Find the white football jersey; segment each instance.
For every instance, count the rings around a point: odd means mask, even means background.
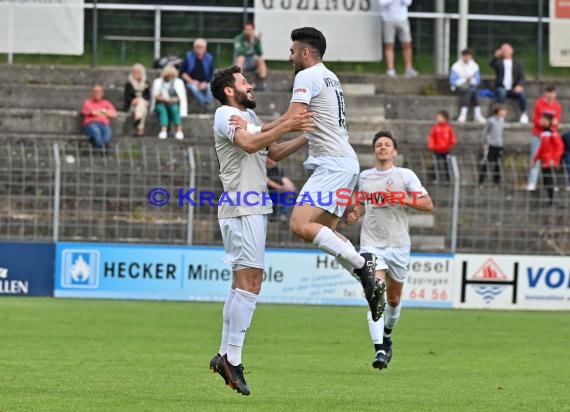
[[[362,223],[360,241],[361,246],[372,246],[381,248],[410,246],[408,219],[406,208],[395,201],[393,205],[388,203],[383,195],[387,190],[411,195],[415,193],[415,199],[429,194],[415,173],[411,169],[395,167],[384,171],[374,168],[362,171],[359,177],[358,190],[371,193],[374,198],[366,200],[364,217]]]
[[[295,77],[291,103],[304,103],[308,105],[308,110],[316,113],[316,129],[311,132],[306,132],[309,142],[309,157],[332,156],[342,156],[357,159],[355,152],[349,143],[344,95],[341,85],[336,75],[325,67],[322,62],[297,73]]]
[[[266,160],[268,151],[264,149],[250,155],[234,143],[234,134],[236,127],[229,124],[229,120],[232,115],[239,115],[249,123],[261,126],[261,122],[253,110],[240,111],[236,108],[224,105],[218,108],[215,113],[214,124],[214,132],[215,148],[220,168],[220,179],[231,202],[219,202],[218,211],[218,217],[224,218],[260,214],[272,214],[272,203],[270,199],[265,198],[262,194],[267,192]],[[256,192],[247,201],[243,197],[247,192]],[[250,205],[257,202],[257,205]]]

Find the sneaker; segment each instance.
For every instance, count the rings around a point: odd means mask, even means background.
[[[167,132],[165,131],[160,131],[158,135],[158,138],[163,140],[167,138]]]
[[[389,69],[386,71],[386,75],[389,77],[390,77],[394,78],[397,77],[396,71],[393,69]]]
[[[467,119],[466,120],[466,116],[464,116],[460,115],[457,119],[457,122],[460,123],[465,123]]]
[[[371,310],[373,320],[376,321],[380,318],[376,318],[377,312],[377,308],[374,303],[374,300],[376,288],[375,267],[375,257],[370,253],[362,253],[361,255],[365,260],[364,266],[362,268],[354,270],[354,274],[358,277],[363,287],[366,299],[368,303]]]
[[[376,320],[380,319],[385,309],[386,303],[385,296],[386,286],[386,282],[380,279],[376,279],[376,285],[372,299],[370,305],[372,316],[372,318]]]
[[[526,190],[529,191],[535,191],[536,189],[536,184],[528,184]]]
[[[184,135],[182,131],[177,131],[175,134],[174,138],[178,140],[182,140],[184,139]]]
[[[412,68],[409,68],[405,70],[404,76],[407,78],[411,78],[416,77],[418,76],[418,72]]]
[[[480,115],[479,116],[475,116],[475,121],[479,123],[485,124],[486,122],[486,118],[484,116]]]
[[[522,113],[520,117],[519,122],[522,124],[528,124],[529,122],[529,118],[527,114],[526,113]]]
[[[244,368],[242,364],[234,366],[229,363],[227,359],[227,354],[221,357],[217,363],[219,370],[220,375],[224,378],[229,386],[233,389],[242,394],[246,396],[250,394],[250,390],[244,378],[243,373]]]
[[[210,368],[214,373],[218,373],[224,380],[226,384],[226,386],[229,382],[226,377],[222,374],[219,363],[222,357],[218,352],[210,361]]]
[[[384,369],[388,367],[388,362],[385,350],[378,350],[374,358],[372,363],[372,367],[379,370]]]

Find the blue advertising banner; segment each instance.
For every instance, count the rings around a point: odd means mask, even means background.
[[[68,297],[216,301],[224,301],[233,275],[229,266],[222,262],[223,249],[219,247],[185,247],[146,245],[58,243],[56,247],[55,297]],[[267,249],[263,285],[259,302],[348,305],[365,305],[361,286],[331,257],[317,250],[287,249]],[[432,279],[430,283],[418,283],[424,288],[434,283],[437,288],[452,287],[449,279],[445,285],[434,279],[451,274],[449,261],[453,258],[445,255],[422,255],[416,266],[418,270],[416,275]],[[418,289],[409,305],[418,306],[451,307],[452,297],[447,293],[438,293],[435,300],[432,294],[423,294],[420,298]]]
[[[55,245],[43,243],[0,243],[0,296],[52,296],[54,288],[53,276],[54,270],[54,263]]]

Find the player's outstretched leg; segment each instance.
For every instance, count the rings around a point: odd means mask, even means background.
[[[224,378],[227,384],[233,389],[242,394],[246,396],[250,394],[250,390],[245,380],[243,373],[244,368],[242,364],[235,366],[229,363],[226,354],[219,359],[217,363],[219,370],[220,375]]]

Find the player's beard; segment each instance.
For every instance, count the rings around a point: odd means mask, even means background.
[[[256,104],[255,100],[249,99],[247,96],[247,94],[236,89],[235,92],[235,97],[236,103],[245,107],[248,109],[254,109],[256,108]]]

